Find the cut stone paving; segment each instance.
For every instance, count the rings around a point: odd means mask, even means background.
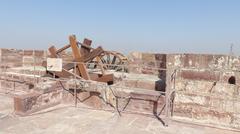
[[[227,134],[236,134],[240,132],[229,131],[220,129],[181,123],[172,121],[170,127],[164,127],[161,122],[154,118],[138,115],[129,114],[125,114],[120,117],[117,113],[99,110],[94,110],[85,106],[80,106],[76,107],[62,104],[24,117],[17,116],[13,114],[12,99],[0,95],[1,100],[5,100],[0,110],[8,108],[8,111],[3,113],[8,115],[0,119],[0,134],[43,134],[48,133],[55,134],[59,133],[70,134],[76,133],[93,134],[120,134],[124,133],[135,134],[137,133],[142,134],[173,134],[177,133],[182,134],[193,134],[191,133],[206,134],[218,133]]]

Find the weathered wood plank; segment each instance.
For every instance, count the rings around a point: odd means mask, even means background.
[[[81,45],[81,47],[80,51],[83,56],[88,55],[86,54],[90,53],[91,49],[90,47],[92,42],[93,41],[85,38],[83,42],[84,45]]]
[[[52,46],[48,49],[50,53],[50,57],[53,58],[58,58],[59,56],[57,54],[57,48],[56,50],[55,46]]]
[[[62,52],[63,51],[71,47],[70,45],[66,45],[55,52],[57,53],[57,54]]]
[[[114,81],[114,77],[113,74],[108,74],[104,75],[100,77],[93,79],[94,81],[103,82],[113,82]]]
[[[73,54],[73,56],[76,61],[77,62],[81,62],[79,59],[82,57],[78,47],[77,44],[77,43],[75,35],[71,35],[70,37],[69,35],[69,39]],[[84,79],[89,80],[90,78],[85,65],[82,63],[78,63],[77,65],[78,69],[81,74],[81,75]]]

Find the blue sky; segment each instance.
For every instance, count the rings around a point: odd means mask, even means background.
[[[52,44],[56,45],[58,48],[68,43],[68,35],[75,33],[80,41],[86,37],[92,39],[94,46],[102,45],[105,49],[122,51],[126,52],[133,51],[160,52],[169,53],[219,53],[228,54],[230,49],[230,44],[234,43],[234,54],[240,53],[240,0],[146,0],[88,0],[84,1],[78,0],[21,0],[0,0],[0,47],[3,48],[43,49],[47,49]]]

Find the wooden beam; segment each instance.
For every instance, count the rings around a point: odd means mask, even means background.
[[[105,75],[104,75],[100,77],[93,79],[94,81],[103,82],[107,82],[105,83],[109,82],[113,82],[114,81],[114,77],[113,74],[107,74]]]
[[[64,65],[63,68],[67,70],[75,69],[74,68],[74,63],[68,63]]]
[[[56,76],[64,78],[69,78],[70,76],[74,76],[72,74],[64,69],[60,72],[53,71],[49,71],[47,72],[54,73]],[[57,48],[56,50],[55,46],[52,46],[48,49],[50,53],[50,57],[53,58],[59,58],[59,56],[57,54]],[[48,64],[44,63],[44,66],[47,67],[47,65]]]
[[[49,72],[52,74],[55,74],[55,76],[65,78],[69,78],[70,76],[74,76],[69,72],[65,70],[67,69],[62,68],[64,69],[60,72],[52,71],[46,71]],[[47,63],[45,61],[43,64],[44,67],[47,67]]]
[[[77,61],[82,62],[87,62],[91,61],[98,56],[99,56],[105,51],[101,48],[103,47],[99,47],[97,48],[92,50],[91,52],[84,56],[79,58],[80,59],[76,59]]]
[[[48,49],[50,53],[50,57],[53,58],[58,58],[59,56],[57,54],[57,48],[56,50],[55,46],[52,46]]]
[[[72,50],[73,56],[76,62],[81,62],[79,59],[82,57],[78,47],[77,44],[76,38],[75,35],[71,35],[70,37],[69,35],[69,39]],[[79,71],[81,75],[84,79],[89,80],[90,78],[85,65],[82,63],[78,63],[77,66]]]
[[[98,65],[101,70],[102,74],[105,75],[105,71],[102,64],[101,60],[99,56],[96,57],[97,63]]]
[[[79,59],[72,61],[75,62],[73,61],[82,62],[87,62],[91,61],[95,58],[99,56],[100,56],[103,51],[103,49],[101,48],[96,48],[98,49],[94,49],[94,50],[83,57],[82,57]],[[67,70],[73,69],[74,67],[74,63],[68,63],[64,65],[63,68],[65,68]]]
[[[91,51],[90,47],[92,43],[92,40],[87,39],[85,38],[83,42],[84,45],[81,45],[81,47],[80,51],[83,56],[88,55],[86,54],[90,53],[90,49]],[[85,44],[86,46],[87,47],[84,46]]]
[[[70,78],[68,77],[73,76],[71,73],[63,69],[61,72],[51,71],[48,72],[53,73],[55,74],[55,76],[63,78]]]
[[[57,54],[60,53],[65,50],[71,47],[70,45],[67,45],[63,47],[56,51]]]

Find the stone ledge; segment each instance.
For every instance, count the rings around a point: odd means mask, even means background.
[[[47,91],[44,90],[45,88],[43,87],[43,91],[39,90],[34,91],[26,94],[20,95],[15,95],[14,98],[14,105],[15,113],[19,115],[27,115],[52,106],[56,105],[61,103],[62,99],[62,90],[59,90],[61,89],[55,87],[54,85],[58,85],[56,83],[53,85],[54,84],[45,83],[50,85],[47,87]],[[40,88],[39,86],[38,88]]]
[[[206,70],[204,71],[185,70],[182,70],[180,73],[180,77],[185,78],[183,79],[198,80],[215,81],[219,81],[220,79],[220,72],[215,72]]]

